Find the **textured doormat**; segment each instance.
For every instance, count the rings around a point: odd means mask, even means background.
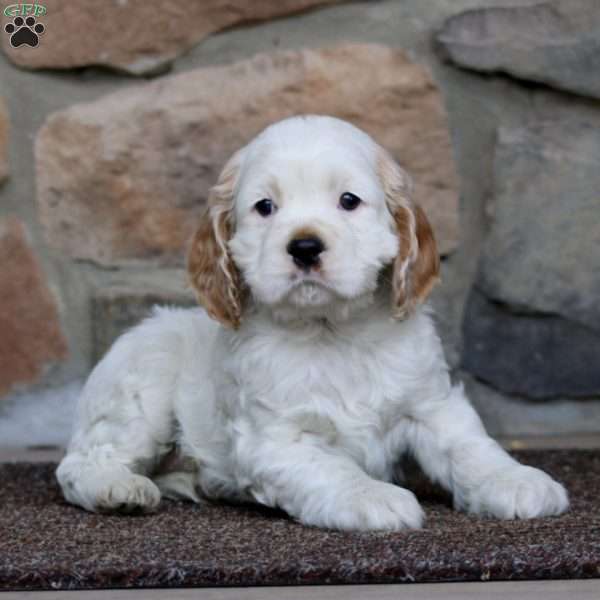
[[[425,530],[399,533],[344,533],[304,527],[278,512],[255,507],[201,506],[164,500],[158,513],[146,516],[110,516],[89,514],[64,502],[54,479],[55,464],[0,464],[0,590],[257,585],[426,582],[600,577],[600,451],[528,451],[517,454],[525,462],[544,469],[568,486],[573,508],[565,516],[527,521],[484,520],[452,511],[447,496],[420,478],[411,485],[428,513]]]

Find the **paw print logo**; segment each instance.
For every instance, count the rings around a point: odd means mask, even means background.
[[[25,19],[17,15],[12,22],[5,25],[5,30],[10,36],[10,44],[15,48],[23,45],[27,45],[31,47],[36,47],[39,42],[39,35],[43,34],[45,30],[44,24],[36,23],[35,17],[29,16]]]

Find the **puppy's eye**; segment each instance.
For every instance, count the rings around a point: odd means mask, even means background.
[[[344,210],[351,211],[356,209],[362,201],[358,196],[349,192],[344,192],[340,197],[340,205]]]
[[[269,199],[264,198],[257,202],[254,207],[257,211],[262,217],[266,217],[272,214],[276,209],[276,205]]]

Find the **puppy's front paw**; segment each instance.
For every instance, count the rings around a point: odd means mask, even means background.
[[[100,512],[123,512],[127,513],[136,511],[149,512],[155,511],[160,502],[161,494],[158,488],[149,478],[136,474],[132,474],[126,477],[115,478],[99,489],[95,499],[95,509]]]
[[[564,487],[541,470],[523,465],[517,465],[502,470],[494,474],[478,488],[472,492],[468,506],[470,512],[492,516],[504,519],[527,519],[560,514],[567,510],[569,503],[567,493]]]
[[[332,515],[334,527],[347,530],[389,530],[416,529],[421,527],[424,520],[424,513],[413,493],[396,485],[375,481],[371,485],[356,488],[349,491],[340,498],[340,504],[337,508],[336,514]]]

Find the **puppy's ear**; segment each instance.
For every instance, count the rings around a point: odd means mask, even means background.
[[[388,153],[383,150],[378,165],[379,173],[383,184],[388,208],[393,217],[399,242],[399,250],[392,267],[392,311],[395,318],[405,318],[416,306],[424,301],[439,278],[439,256],[432,228],[422,209],[413,203],[410,197],[412,190],[410,179]]]
[[[233,204],[235,187],[238,177],[242,151],[238,151],[228,162],[221,173],[215,186],[210,190],[206,207],[197,230],[191,242],[188,254],[187,267],[191,284],[195,290],[198,301],[211,317],[227,327],[236,328],[240,326],[242,311],[242,295],[240,274],[230,255],[228,244],[234,232]]]

